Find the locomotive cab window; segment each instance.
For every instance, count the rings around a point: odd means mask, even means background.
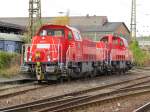
[[[105,37],[100,40],[101,41],[105,43],[108,43],[108,39],[109,38]]]
[[[40,36],[49,36],[60,37],[64,37],[64,30],[60,29],[44,29],[40,31]]]
[[[112,41],[113,45],[116,45],[114,46],[118,45],[118,39],[113,39],[113,43]]]
[[[75,38],[77,40],[81,40],[81,36],[78,32],[74,32]]]
[[[47,36],[47,31],[46,30],[42,30],[40,33],[40,36]]]
[[[120,46],[124,46],[122,39],[120,42]]]
[[[71,40],[73,37],[72,32],[70,30],[68,33],[68,40]]]

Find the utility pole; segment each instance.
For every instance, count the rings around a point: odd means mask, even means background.
[[[130,42],[132,40],[136,40],[136,0],[132,0],[132,4],[131,15],[131,22],[130,26],[131,24],[131,28],[130,31],[131,29],[130,35],[131,37]]]
[[[36,24],[41,24],[41,0],[29,0],[29,21],[28,26],[29,40],[32,39],[33,36],[35,32],[36,28],[35,29],[36,25],[35,27]]]

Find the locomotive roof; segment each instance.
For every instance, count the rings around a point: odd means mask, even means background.
[[[73,27],[66,25],[67,28],[72,29],[70,30],[77,32],[81,32],[79,30],[74,27]]]
[[[46,26],[44,27],[49,26],[59,26],[57,27],[61,26],[59,27],[65,27],[75,32],[81,32],[79,30],[74,27],[72,27],[68,25],[58,25],[50,24],[46,24],[42,26],[42,27]]]
[[[1,21],[0,22],[0,27],[5,27],[14,29],[25,30],[25,27],[17,24],[9,23]]]

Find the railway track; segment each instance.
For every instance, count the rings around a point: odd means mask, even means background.
[[[5,85],[0,88],[0,92],[6,91],[12,89],[22,88],[28,86],[36,84],[33,82],[32,83],[28,82],[30,83],[25,84],[27,83],[23,84],[17,84],[9,85]]]
[[[146,104],[133,111],[134,112],[150,112],[150,102]]]
[[[2,99],[14,96],[20,95],[25,93],[31,91],[44,88],[44,87],[48,87],[48,85],[39,85],[35,83],[27,83],[29,84],[18,85],[6,88],[1,88],[0,91],[0,99]]]
[[[27,79],[23,79],[19,80],[15,80],[7,81],[0,82],[0,92],[6,91],[12,89],[23,87],[30,85],[35,83],[35,80]]]
[[[28,112],[30,109],[30,112],[32,111],[39,112],[55,111],[58,112],[66,111],[82,107],[89,105],[95,104],[99,102],[103,102],[111,100],[116,98],[125,97],[131,95],[141,94],[146,92],[150,92],[150,86],[148,85],[141,86],[143,85],[141,84],[145,84],[149,82],[150,80],[150,76],[144,76],[146,77],[142,77],[130,80],[123,81],[116,83],[105,85],[93,88],[91,88],[75,92],[73,92],[66,94],[53,97],[46,98],[41,100],[39,100],[32,102],[20,105],[18,105],[11,107],[0,109],[0,111],[7,112],[21,112],[23,111]],[[137,86],[138,84],[138,88],[133,86]],[[133,91],[134,89],[134,93]]]
[[[106,93],[104,96],[104,93],[102,98],[99,93],[98,95],[97,93],[97,97],[96,95],[87,97],[87,98],[82,99],[74,101],[71,101],[67,103],[65,103],[61,105],[57,106],[49,107],[36,111],[37,112],[64,112],[64,111],[66,112],[71,110],[74,111],[72,110],[77,110],[83,108],[81,109],[85,109],[91,106],[95,106],[110,102],[116,101],[116,100],[129,97],[129,96],[133,96],[146,93],[149,92],[150,92],[150,89],[145,89],[145,87],[141,88],[143,89],[139,88],[135,88],[139,90],[134,90],[134,91],[133,93],[133,89],[129,91],[129,89],[122,89],[122,91],[113,91],[116,93]]]

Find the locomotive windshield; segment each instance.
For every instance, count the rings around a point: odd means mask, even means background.
[[[64,37],[64,30],[60,29],[42,29],[39,34],[41,36],[49,36],[60,37]]]
[[[104,37],[99,40],[105,43],[108,43],[108,37]]]

